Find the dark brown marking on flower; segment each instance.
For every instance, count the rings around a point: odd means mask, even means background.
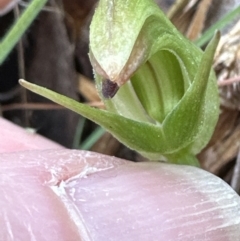
[[[102,85],[102,94],[104,98],[109,99],[114,97],[114,96],[117,92],[119,88],[119,86],[114,82],[108,79],[104,79],[106,80],[103,80]]]

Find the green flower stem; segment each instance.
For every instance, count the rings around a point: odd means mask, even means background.
[[[105,132],[106,134],[106,132],[103,128],[99,126],[99,127],[95,128],[97,129],[93,131],[84,142],[81,143],[79,149],[84,150],[90,150],[95,143],[102,137]]]
[[[30,25],[43,7],[46,4],[47,0],[33,0],[28,7],[22,14],[15,24],[13,26],[5,36],[0,44],[0,66],[22,36],[27,29],[28,29]]]

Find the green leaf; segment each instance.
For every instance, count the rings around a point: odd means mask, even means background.
[[[132,149],[139,151],[147,152],[155,154],[161,152],[167,148],[168,143],[164,141],[164,137],[162,134],[162,130],[156,126],[151,124],[135,121],[111,112],[99,109],[94,108],[84,104],[78,102],[65,96],[59,94],[50,90],[28,82],[24,80],[20,80],[19,83],[26,88],[59,104],[87,118],[100,125],[106,129],[111,133],[118,139]],[[160,142],[163,145],[159,145]]]
[[[9,31],[4,37],[0,44],[0,66],[6,58],[10,52],[14,47],[22,36],[24,32],[25,32],[36,17],[44,5],[46,4],[47,0],[32,0],[32,1],[17,21]]]

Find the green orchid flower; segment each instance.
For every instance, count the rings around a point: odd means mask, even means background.
[[[150,160],[164,160],[174,163],[199,165],[195,156],[207,144],[214,130],[219,114],[219,99],[216,79],[211,67],[214,54],[220,37],[217,32],[207,47],[204,53],[197,47],[183,36],[176,29],[152,0],[100,0],[91,23],[90,32],[90,59],[94,70],[97,88],[106,106],[106,110],[101,110],[84,105],[46,89],[21,80],[20,83],[27,88],[56,102],[88,118],[104,127],[120,141],[130,148],[138,152]]]

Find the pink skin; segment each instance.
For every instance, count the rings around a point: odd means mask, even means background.
[[[240,234],[240,198],[230,187],[218,178],[200,169],[191,167],[157,163],[134,163],[116,158],[85,151],[68,150],[36,134],[29,134],[24,130],[0,118],[0,171],[0,240],[35,240],[39,241],[46,240],[58,241],[65,240],[69,241],[76,240],[159,240],[190,241],[197,240],[226,241],[239,240]]]
[[[19,127],[1,118],[0,121],[0,153],[5,152],[12,152],[28,150],[33,150],[52,149],[63,148],[63,147],[41,136],[34,134],[34,130],[26,129],[26,130]]]
[[[12,2],[11,0],[1,0],[0,3],[0,9],[2,10],[6,8],[6,6]]]
[[[14,7],[20,0],[0,0],[0,16],[1,16],[7,13],[13,9]]]

